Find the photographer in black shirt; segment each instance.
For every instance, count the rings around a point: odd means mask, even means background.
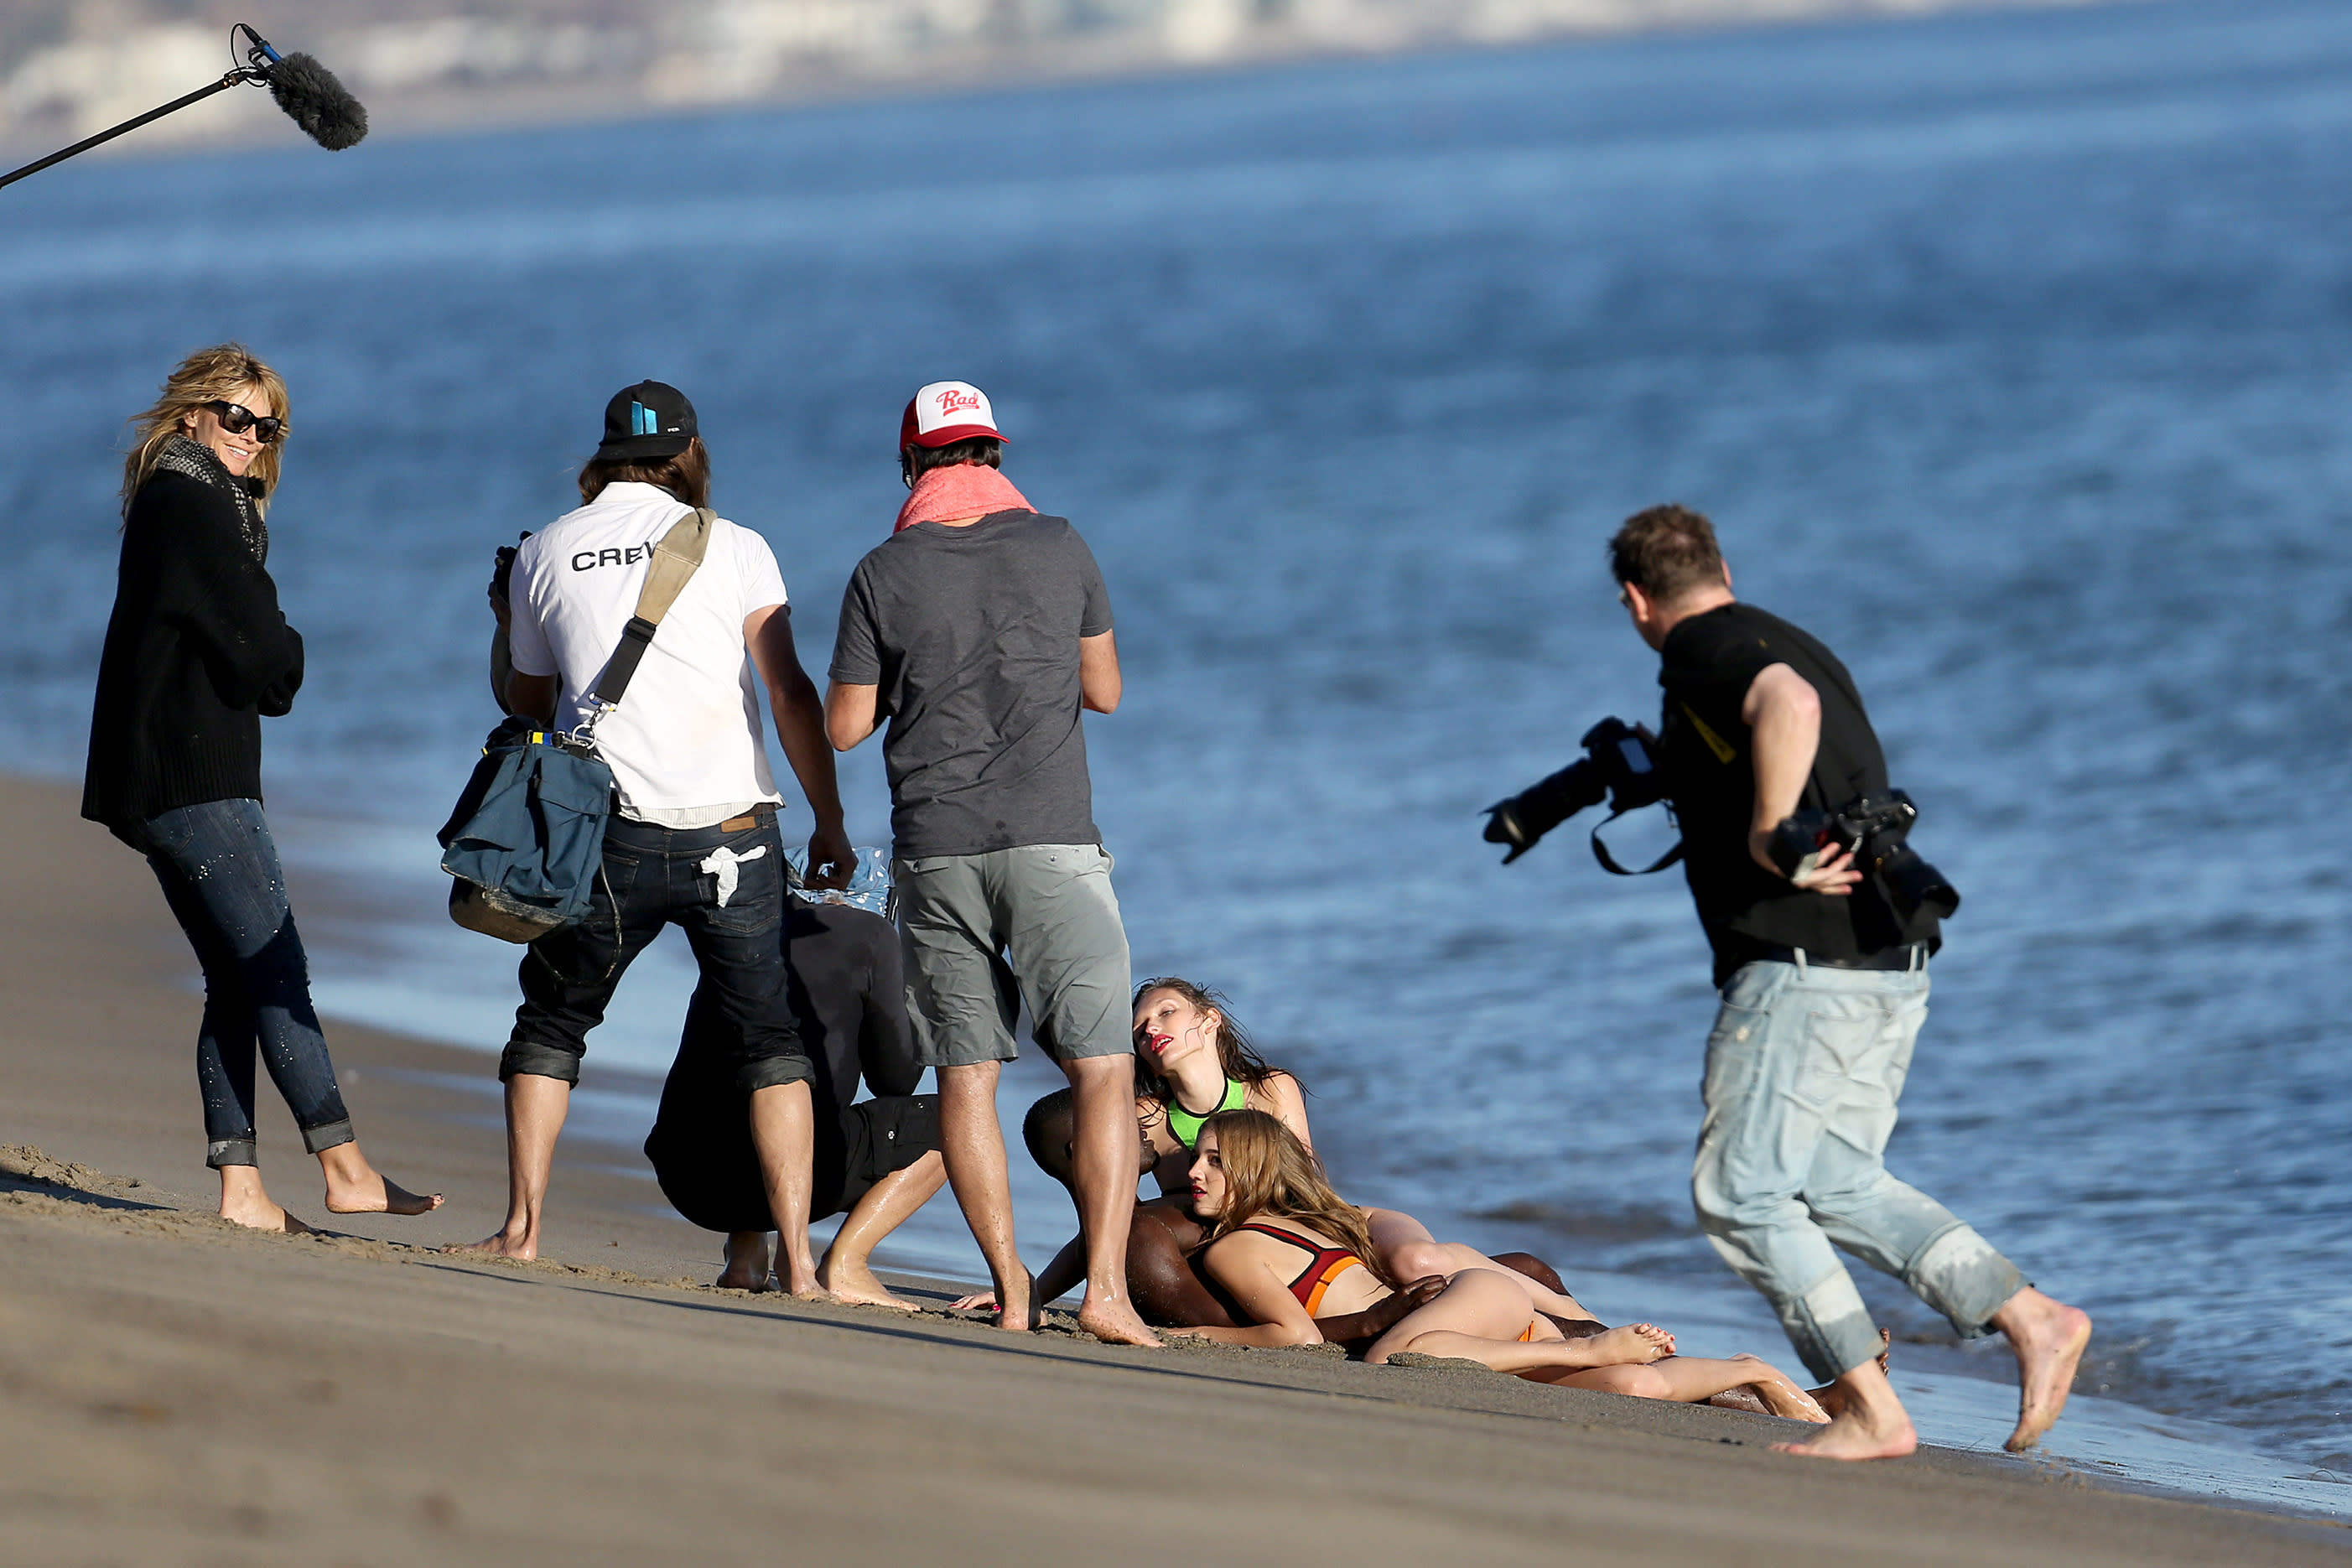
[[[1708,1044],[1693,1194],[1702,1228],[1729,1265],[1769,1299],[1806,1364],[1843,1395],[1836,1419],[1809,1443],[1779,1445],[1784,1451],[1850,1460],[1897,1457],[1916,1448],[1916,1434],[1878,1362],[1882,1339],[1833,1246],[1898,1279],[1969,1337],[2004,1332],[2021,1363],[2021,1415],[2007,1447],[2027,1448],[2058,1418],[2092,1328],[2088,1316],[2032,1289],[2010,1262],[1937,1202],[1888,1174],[1882,1162],[1928,993],[1927,957],[1939,945],[1937,913],[1957,907],[1957,895],[1903,843],[1910,803],[1889,791],[1885,761],[1852,677],[1828,649],[1800,628],[1737,600],[1710,523],[1700,514],[1669,505],[1632,517],[1611,541],[1612,568],[1634,628],[1663,658],[1659,770],[1682,830],[1686,876],[1714,955],[1721,1007]]]

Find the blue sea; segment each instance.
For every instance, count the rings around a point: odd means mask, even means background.
[[[1573,824],[1507,870],[1478,838],[1479,807],[1563,764],[1594,719],[1654,716],[1654,661],[1616,609],[1601,545],[1631,510],[1676,500],[1716,518],[1742,595],[1819,633],[1853,668],[1922,821],[1914,841],[1963,888],[1890,1161],[2102,1325],[2077,1404],[2044,1462],[2338,1511],[2352,1509],[2352,1049],[2343,1015],[2352,741],[2352,10],[2335,0],[2202,0],[1706,34],[457,137],[400,132],[331,156],[296,139],[216,155],[79,160],[0,194],[0,351],[18,433],[0,468],[0,757],[25,773],[76,775],[112,579],[121,424],[189,347],[242,338],[289,376],[294,431],[270,563],[310,655],[301,703],[268,731],[271,803],[304,874],[341,891],[305,915],[327,1009],[494,1049],[511,1003],[511,951],[443,924],[432,836],[491,717],[482,674],[489,552],[565,510],[609,391],[648,375],[688,390],[715,457],[719,507],[772,541],[793,594],[803,658],[821,678],[845,574],[889,526],[898,408],[921,381],[968,377],[994,395],[1016,483],[1093,542],[1116,604],[1128,700],[1088,728],[1097,799],[1139,966],[1218,985],[1274,1059],[1298,1070],[1343,1190],[1549,1257],[1604,1314],[1703,1325],[1704,1349],[1786,1350],[1693,1228],[1687,1196],[1708,963],[1679,879],[1603,877]],[[1929,1438],[1983,1447],[2006,1430],[2005,1360],[1870,1278]],[[658,1070],[673,1038],[686,968],[656,949],[591,1058]],[[883,842],[887,805],[872,747],[844,760],[854,837]],[[951,1209],[910,1229],[899,1260],[971,1270]],[[1049,1248],[1069,1226],[1058,1196],[1024,1209],[1024,1240]],[[642,1133],[643,1101],[617,1096],[602,1113],[617,1145]],[[1624,857],[1663,845],[1663,822],[1616,826]]]

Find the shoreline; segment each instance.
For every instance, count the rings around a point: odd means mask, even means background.
[[[339,1023],[332,1039],[363,1145],[388,1174],[449,1193],[446,1208],[420,1221],[341,1217],[325,1240],[254,1235],[211,1217],[183,1044],[194,1016],[179,936],[137,865],[56,785],[0,779],[23,885],[52,896],[9,914],[0,964],[14,1005],[1,1040],[11,1083],[0,1156],[0,1386],[33,1458],[0,1488],[0,1535],[16,1561],[85,1560],[94,1551],[158,1562],[233,1548],[244,1561],[311,1560],[322,1549],[393,1561],[427,1548],[443,1561],[624,1558],[694,1544],[722,1561],[772,1551],[772,1540],[937,1552],[1022,1542],[1051,1561],[1080,1554],[1082,1531],[1142,1531],[1143,1553],[1267,1561],[1318,1550],[1437,1551],[1474,1562],[1555,1562],[1563,1538],[1606,1563],[2336,1561],[2352,1539],[2339,1524],[2126,1487],[2063,1462],[1932,1447],[1893,1466],[1804,1465],[1763,1452],[1785,1427],[1762,1417],[1539,1387],[1494,1374],[1370,1368],[1315,1352],[1116,1350],[1060,1331],[1017,1342],[968,1318],[803,1303],[710,1289],[711,1249],[591,1134],[558,1152],[551,1258],[529,1266],[448,1257],[426,1248],[487,1233],[503,1199],[503,1146],[476,1089],[483,1054]],[[261,1138],[275,1195],[308,1220],[323,1221],[283,1107],[264,1091]],[[1138,1489],[1138,1463],[1173,1465],[1168,1487]]]

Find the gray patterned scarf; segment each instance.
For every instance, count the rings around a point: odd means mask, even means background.
[[[166,441],[156,456],[154,469],[172,471],[225,490],[234,500],[244,542],[257,563],[266,563],[268,543],[268,531],[248,482],[231,475],[211,448],[187,437],[175,435]]]

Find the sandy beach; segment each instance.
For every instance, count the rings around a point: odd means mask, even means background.
[[[451,1258],[431,1248],[488,1233],[501,1212],[504,1152],[484,1094],[491,1058],[332,1024],[329,1032],[365,1149],[388,1174],[450,1195],[423,1221],[341,1220],[317,1240],[244,1233],[213,1217],[192,1079],[193,963],[143,866],[76,814],[72,790],[12,781],[0,785],[16,898],[0,916],[6,1090],[0,1136],[0,1394],[12,1458],[0,1480],[0,1558],[13,1563],[549,1562],[939,1560],[1670,1563],[2283,1563],[2341,1562],[2352,1535],[2327,1524],[2104,1489],[2053,1467],[1941,1450],[1865,1469],[1801,1464],[1767,1452],[1783,1425],[1737,1414],[1545,1389],[1488,1373],[1368,1368],[1308,1352],[1116,1351],[1064,1331],[1018,1340],[940,1310],[911,1317],[711,1290],[712,1239],[658,1210],[655,1189],[584,1140],[558,1160],[551,1258],[531,1266]],[[264,1091],[263,1166],[280,1202],[313,1225],[327,1222],[289,1119]]]

